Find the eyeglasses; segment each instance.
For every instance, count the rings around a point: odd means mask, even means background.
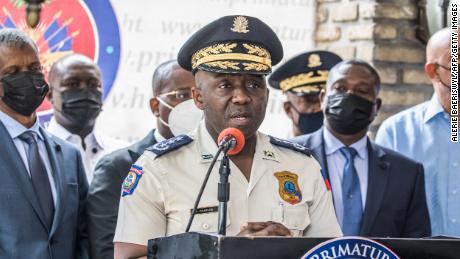
[[[190,88],[181,88],[183,89],[179,89],[165,93],[159,95],[159,97],[173,97],[177,99],[178,100],[186,100],[191,99],[192,95],[191,90]]]
[[[437,65],[435,66],[440,67],[450,72],[451,70],[451,68],[450,67],[446,67],[438,63],[435,64]]]

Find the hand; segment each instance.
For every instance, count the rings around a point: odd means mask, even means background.
[[[267,222],[249,222],[241,227],[240,232],[237,236],[287,236],[292,237],[292,233],[285,226],[281,224],[276,222],[269,221]]]

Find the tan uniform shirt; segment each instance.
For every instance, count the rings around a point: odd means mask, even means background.
[[[271,144],[269,136],[257,132],[257,143],[249,182],[235,165],[231,161],[230,190],[230,200],[228,204],[227,235],[237,235],[242,225],[248,222],[256,222],[275,221],[283,224],[296,236],[321,237],[336,237],[342,235],[335,213],[330,192],[327,188],[320,172],[320,166],[314,158],[288,148]],[[195,200],[207,170],[217,149],[217,146],[203,124],[191,135],[192,142],[158,157],[152,151],[146,151],[135,164],[137,168],[132,169],[130,175],[134,174],[136,178],[128,176],[124,183],[123,192],[132,192],[121,197],[117,226],[114,241],[146,245],[149,239],[181,233],[185,231]],[[201,213],[196,215],[190,231],[217,233],[218,210],[217,191],[219,161],[217,162],[198,207]],[[158,148],[165,148],[172,143],[181,141],[176,138]]]

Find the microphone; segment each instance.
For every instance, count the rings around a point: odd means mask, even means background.
[[[235,155],[241,152],[244,147],[245,143],[245,139],[244,135],[239,129],[235,128],[226,128],[219,134],[217,144],[218,142],[219,147],[223,147],[224,152],[228,154],[229,155]]]
[[[230,163],[227,155],[235,155],[242,151],[245,144],[245,139],[243,133],[239,130],[235,128],[226,128],[219,134],[217,142],[219,147],[218,150],[214,156],[206,174],[195,202],[193,209],[186,228],[185,232],[189,232],[201,198],[213,168],[220,154],[224,152],[219,173],[221,175],[218,188],[219,212],[218,220],[219,228],[219,234],[225,235],[226,217],[226,212],[227,208],[226,203],[228,202],[230,193],[230,187],[228,181],[228,177],[230,173]]]

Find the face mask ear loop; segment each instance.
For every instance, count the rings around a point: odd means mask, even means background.
[[[161,98],[160,97],[156,97],[157,100],[163,105],[171,110],[174,108]]]
[[[171,110],[174,108],[165,101],[159,97],[155,97],[160,103],[166,107]],[[170,124],[166,123],[161,117],[158,117],[158,120],[164,125],[170,128]]]
[[[164,125],[170,128],[170,124],[166,123],[163,119],[160,118],[162,117],[158,117],[158,120]]]

